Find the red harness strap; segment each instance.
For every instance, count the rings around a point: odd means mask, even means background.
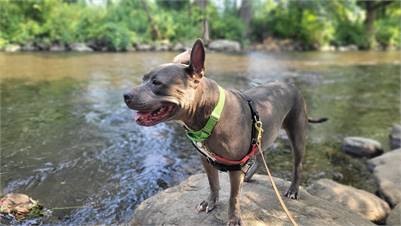
[[[240,160],[230,160],[216,154],[212,152],[209,153],[215,158],[218,163],[226,165],[242,165],[244,164],[257,152],[258,148],[257,144],[252,144],[252,147],[250,152]]]

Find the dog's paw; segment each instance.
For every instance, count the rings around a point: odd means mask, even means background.
[[[298,194],[298,189],[294,188],[291,186],[287,191],[285,194],[285,196],[291,199],[297,199],[295,200],[299,199]]]
[[[243,225],[241,217],[237,216],[232,216],[234,217],[230,217],[229,222],[228,220],[227,226],[239,226]]]
[[[209,213],[210,212],[215,209],[216,205],[216,201],[202,201],[197,207],[197,209],[198,213],[203,212]]]

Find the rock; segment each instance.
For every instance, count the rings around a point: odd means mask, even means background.
[[[93,49],[89,47],[89,46],[84,43],[73,43],[69,45],[69,47],[71,51],[82,52],[92,52],[93,50]]]
[[[225,51],[234,52],[239,51],[241,50],[241,46],[239,42],[234,41],[230,40],[214,40],[209,43],[208,48],[212,50],[219,51]]]
[[[66,49],[64,45],[60,45],[54,44],[56,45],[52,45],[49,50],[49,51],[54,52],[62,52],[66,51]]]
[[[126,51],[131,52],[135,52],[136,50],[136,48],[134,46],[130,45],[126,48]]]
[[[157,51],[167,51],[171,49],[171,46],[168,44],[157,44],[154,46],[154,50]]]
[[[148,44],[136,44],[136,49],[139,51],[149,51],[153,49],[154,48],[150,45]]]
[[[401,148],[386,153],[378,157],[368,160],[369,167],[373,172],[374,176],[379,188],[378,187],[379,195],[381,196],[393,207],[401,202]]]
[[[338,181],[339,181],[343,180],[344,176],[341,172],[334,172],[332,176],[333,180]]]
[[[336,50],[335,46],[329,45],[322,45],[324,46],[320,46],[319,49],[320,51],[327,52],[331,52]]]
[[[390,225],[394,226],[397,225],[401,225],[401,204],[398,204],[390,213],[387,219],[386,220],[386,225]]]
[[[177,43],[172,47],[172,51],[181,52],[186,50],[185,46],[181,43],[177,42],[179,43]]]
[[[23,51],[35,51],[36,49],[36,48],[33,43],[29,42],[25,44],[21,47],[22,52]]]
[[[307,188],[307,191],[311,194],[326,200],[330,202],[337,202],[351,210],[360,214],[365,218],[371,221],[376,222],[383,222],[385,218],[390,211],[390,207],[386,202],[375,195],[363,190],[358,189],[353,187],[341,184],[329,179],[320,179]]]
[[[342,150],[346,153],[351,155],[355,157],[369,157],[369,158],[377,156],[383,153],[383,151],[380,143],[379,142],[372,139],[365,138],[359,137],[347,137],[343,139]]]
[[[39,207],[38,202],[32,199],[28,196],[24,194],[15,193],[11,193],[6,195],[0,199],[0,213],[6,214],[10,214],[14,216],[18,219],[22,219],[31,212],[31,209]]]
[[[50,45],[46,42],[42,42],[44,43],[36,43],[36,45],[38,49],[38,50],[43,51],[48,51],[50,49]]]
[[[216,209],[209,213],[197,213],[195,208],[209,193],[209,188],[207,178],[205,174],[193,175],[179,185],[168,189],[146,200],[139,205],[135,211],[134,216],[130,223],[132,225],[209,225],[213,226],[220,225],[225,225],[228,219],[228,203],[230,186],[229,183],[228,175],[221,173],[220,178],[220,200]],[[255,175],[250,183],[244,183],[241,194],[241,212],[244,225],[291,225],[286,215],[281,208],[275,196],[270,183],[266,175]],[[369,225],[375,225],[370,222],[359,215],[342,207],[336,203],[326,201],[311,195],[301,188],[300,191],[300,200],[291,200],[284,198],[286,204],[295,219],[299,225],[311,226],[332,225],[352,225],[356,226]],[[289,187],[290,182],[277,178],[275,180],[280,192],[282,193]]]
[[[389,140],[390,144],[389,145],[391,149],[396,149],[401,147],[401,125],[399,124],[394,124],[392,128],[389,136]]]
[[[21,47],[20,45],[13,44],[9,44],[5,46],[4,51],[7,52],[16,52],[20,51]]]
[[[342,46],[338,47],[338,51],[344,52],[345,51],[356,51],[358,50],[358,46],[354,45],[350,45],[346,46]]]

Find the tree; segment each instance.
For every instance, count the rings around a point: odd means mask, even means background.
[[[208,0],[196,0],[197,5],[198,5],[201,10],[202,14],[202,18],[203,34],[202,36],[203,40],[206,44],[208,43],[210,38],[209,31],[209,25],[208,21],[207,10]]]
[[[141,0],[141,5],[142,3],[143,8],[146,13],[149,23],[151,27],[151,36],[153,41],[156,40],[158,40],[160,37],[160,32],[152,16],[150,10],[149,12],[149,8],[147,4],[147,1],[143,0]]]
[[[358,3],[364,7],[366,11],[366,15],[364,23],[364,30],[367,42],[366,43],[366,48],[369,49],[373,48],[376,46],[375,33],[374,22],[376,18],[377,14],[377,12],[381,10],[387,6],[396,1],[390,0],[372,0],[364,1],[360,0]]]
[[[239,15],[244,24],[244,28],[242,36],[243,38],[247,38],[249,36],[250,30],[249,28],[250,22],[252,18],[252,0],[242,0],[242,2],[241,6],[239,10]]]

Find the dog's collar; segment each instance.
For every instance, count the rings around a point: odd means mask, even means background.
[[[224,107],[225,101],[225,92],[223,88],[219,86],[218,85],[219,91],[219,96],[218,101],[211,114],[211,115],[203,128],[197,131],[193,131],[186,127],[187,131],[187,137],[192,141],[196,143],[197,142],[201,142],[207,139],[211,134],[220,117]]]

